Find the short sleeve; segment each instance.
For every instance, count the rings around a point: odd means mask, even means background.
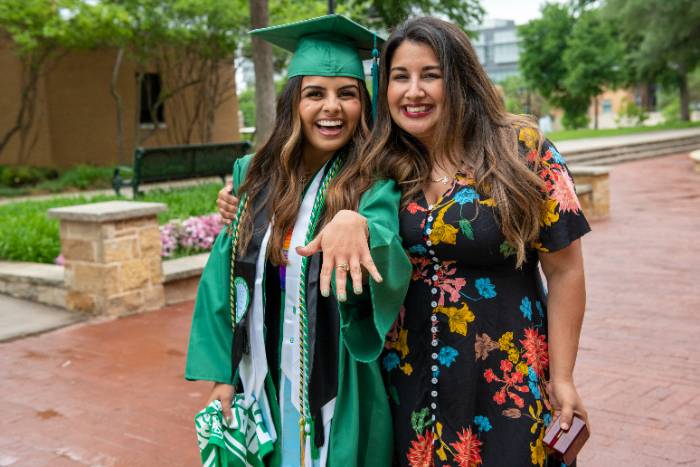
[[[537,173],[544,183],[544,203],[540,220],[540,229],[539,240],[532,245],[541,252],[554,252],[564,248],[590,231],[590,227],[583,213],[576,191],[574,182],[564,159],[552,143],[545,139],[539,154],[539,163],[534,166]],[[531,152],[533,147],[528,143],[529,137],[523,139],[521,130],[520,140]],[[528,161],[533,162],[532,152],[528,155]]]

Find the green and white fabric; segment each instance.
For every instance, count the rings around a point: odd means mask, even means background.
[[[212,402],[195,416],[195,423],[198,445],[204,467],[250,467],[264,466],[263,457],[273,450],[274,442],[266,428],[258,402],[252,399],[246,400],[245,396],[239,394],[235,396],[232,405],[232,419],[230,425],[225,418],[222,411],[222,404],[217,400]]]

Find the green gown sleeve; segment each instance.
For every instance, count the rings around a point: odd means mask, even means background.
[[[229,296],[229,286],[231,239],[224,228],[216,239],[199,283],[191,327],[185,374],[186,380],[205,380],[231,384],[233,377],[231,365],[232,335]],[[233,169],[233,187],[236,194],[243,181],[252,156],[248,155],[235,161]]]
[[[378,358],[382,350],[386,334],[390,329],[404,301],[412,271],[412,267],[404,250],[399,233],[399,213],[401,193],[393,180],[379,180],[361,198],[358,212],[367,219],[369,234],[369,245],[372,258],[383,279],[380,284],[369,278],[369,292],[356,297],[352,291],[351,281],[348,281],[348,301],[339,304],[341,319],[341,329],[346,346],[350,354],[359,362],[369,362]]]

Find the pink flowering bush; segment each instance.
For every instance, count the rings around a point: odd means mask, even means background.
[[[214,242],[219,233],[224,227],[221,217],[217,214],[195,217],[191,217],[183,221],[179,220],[173,220],[160,227],[160,231],[162,244],[162,256],[168,258],[175,256],[180,256],[199,253],[211,250]]]

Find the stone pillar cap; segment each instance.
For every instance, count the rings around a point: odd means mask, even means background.
[[[163,203],[159,203],[128,201],[110,201],[57,208],[48,209],[48,217],[71,221],[95,223],[101,223],[138,218],[156,215],[167,210],[167,206]]]

